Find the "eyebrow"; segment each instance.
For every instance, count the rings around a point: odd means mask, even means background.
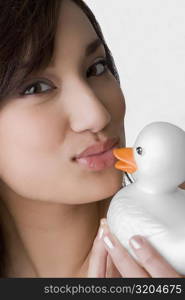
[[[86,57],[91,55],[92,54],[102,45],[103,45],[103,41],[102,40],[98,38],[99,39],[95,39],[94,41],[87,45],[87,46],[85,50],[85,55]]]

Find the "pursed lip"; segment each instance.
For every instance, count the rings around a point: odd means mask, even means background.
[[[99,142],[94,144],[87,148],[82,152],[79,155],[75,156],[75,159],[79,159],[79,158],[91,156],[100,154],[107,151],[113,147],[115,145],[117,145],[120,139],[116,137],[117,138],[112,138],[107,140],[104,142]]]

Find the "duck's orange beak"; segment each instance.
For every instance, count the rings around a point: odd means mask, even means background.
[[[113,153],[116,158],[120,160],[117,163],[116,161],[115,168],[116,168],[125,172],[132,173],[133,173],[137,170],[137,166],[135,161],[134,156],[133,148],[115,148],[114,150],[113,148]]]

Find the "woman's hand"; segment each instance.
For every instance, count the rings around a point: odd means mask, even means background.
[[[135,236],[130,239],[130,244],[138,260],[138,262],[134,259],[122,245],[116,237],[110,231],[106,222],[106,219],[102,219],[100,227],[96,238],[93,245],[89,266],[88,277],[156,277],[170,277],[174,278],[177,277],[179,278],[183,276],[179,275],[150,244],[147,240],[140,236]]]

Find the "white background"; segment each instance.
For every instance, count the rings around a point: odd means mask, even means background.
[[[166,121],[171,122],[181,127],[185,130],[185,0],[85,0],[95,15],[102,29],[106,41],[113,55],[121,80],[121,86],[125,96],[127,108],[127,112],[125,122],[127,146],[132,146],[139,131],[147,124],[154,121]]]

